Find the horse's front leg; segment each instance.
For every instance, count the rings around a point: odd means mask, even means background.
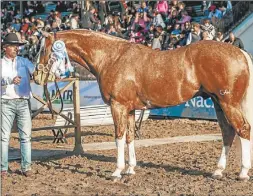
[[[126,174],[131,175],[135,174],[134,168],[136,165],[136,161],[135,148],[134,144],[135,130],[135,111],[132,111],[128,116],[128,127],[126,136],[126,140],[128,147],[128,153],[129,157],[128,168],[126,172]]]
[[[111,108],[113,118],[115,127],[115,135],[117,150],[117,167],[112,176],[113,179],[121,178],[121,173],[122,171],[125,167],[125,163],[124,150],[126,139],[126,133],[127,123],[128,111],[126,107],[115,101],[112,101]]]

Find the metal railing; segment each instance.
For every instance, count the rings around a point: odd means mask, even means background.
[[[220,19],[216,21],[215,27],[218,29],[216,30],[224,33],[224,35],[225,35],[229,33],[233,29],[245,18],[252,12],[250,8],[251,1],[241,1],[234,5],[232,10],[233,11],[231,11],[227,13]]]

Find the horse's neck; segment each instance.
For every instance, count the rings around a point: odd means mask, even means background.
[[[78,63],[83,66],[87,66],[90,68],[88,68],[94,75],[98,75],[104,67],[105,66],[107,65],[109,60],[111,61],[116,58],[117,54],[118,53],[112,50],[114,44],[112,40],[106,40],[102,38],[101,39],[95,38],[91,36],[83,36],[83,40],[79,38],[83,35],[80,35],[80,37],[73,37],[70,41],[68,37],[64,38],[63,38],[65,42],[69,55],[70,59]],[[110,48],[107,47],[110,46]]]

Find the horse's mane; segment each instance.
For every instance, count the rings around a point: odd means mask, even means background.
[[[102,32],[98,32],[90,30],[82,29],[74,29],[76,30],[72,30],[60,31],[56,33],[59,34],[69,34],[73,35],[73,34],[77,35],[88,36],[94,36],[103,38],[108,40],[120,42],[124,42],[129,43],[129,41],[122,38],[121,38],[107,34]]]

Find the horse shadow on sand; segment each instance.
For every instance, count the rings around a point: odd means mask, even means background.
[[[84,167],[79,163],[75,164],[62,164],[58,161],[65,158],[71,158],[75,156],[79,158],[85,158],[89,160],[102,162],[109,163],[116,163],[116,157],[109,156],[107,155],[103,155],[86,152],[79,154],[77,154],[71,151],[61,150],[49,150],[33,149],[32,152],[32,157],[33,163],[46,167],[48,170],[53,168],[55,170],[68,170],[73,173],[77,173],[86,174],[87,176],[92,175],[93,166],[89,165]],[[198,176],[211,177],[211,173],[202,170],[194,169],[188,169],[174,165],[158,164],[151,162],[137,161],[136,171],[138,176],[138,169],[143,168],[157,169],[162,168],[168,173],[177,171],[183,175]],[[105,171],[109,176],[114,171]],[[103,175],[96,174],[101,177],[106,177]],[[13,159],[13,161],[18,161],[18,159]],[[11,149],[16,151],[20,149]]]

